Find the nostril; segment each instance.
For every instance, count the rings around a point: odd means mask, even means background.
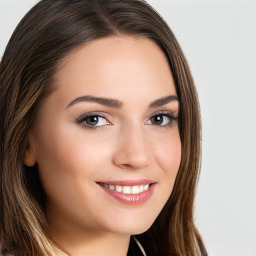
[[[132,165],[128,164],[123,164],[121,165],[125,168],[132,168],[130,169],[134,168]]]

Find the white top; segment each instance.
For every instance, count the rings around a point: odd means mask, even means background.
[[[134,237],[135,240],[143,255],[144,256],[146,256],[145,250],[144,249],[138,240]]]

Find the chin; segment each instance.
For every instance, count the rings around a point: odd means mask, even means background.
[[[119,219],[120,222],[118,223],[116,222],[114,226],[113,227],[113,222],[112,224],[108,229],[108,231],[116,233],[118,233],[126,235],[136,235],[141,234],[145,232],[151,227],[155,220],[156,219],[148,219],[142,218],[138,219],[137,217],[136,221],[132,221],[132,218],[128,219],[130,220],[123,220]]]

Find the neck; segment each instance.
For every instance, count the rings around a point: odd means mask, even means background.
[[[56,232],[51,232],[51,237],[54,242],[55,246],[55,251],[57,256],[80,256],[84,255],[111,256],[126,256],[128,250],[130,239],[130,235],[122,235],[114,233],[108,232],[94,232],[90,231],[83,234],[75,235],[74,233],[66,232],[62,232],[57,234]]]

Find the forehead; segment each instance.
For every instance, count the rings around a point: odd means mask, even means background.
[[[101,96],[116,97],[124,101],[126,96],[133,93],[134,97],[141,95],[152,97],[156,94],[161,97],[167,94],[176,94],[172,75],[167,58],[158,45],[150,39],[140,37],[124,36],[113,36],[93,41],[75,50],[71,53],[63,60],[55,77],[55,84],[59,93],[68,94],[70,101],[72,97],[78,97],[85,94]]]

